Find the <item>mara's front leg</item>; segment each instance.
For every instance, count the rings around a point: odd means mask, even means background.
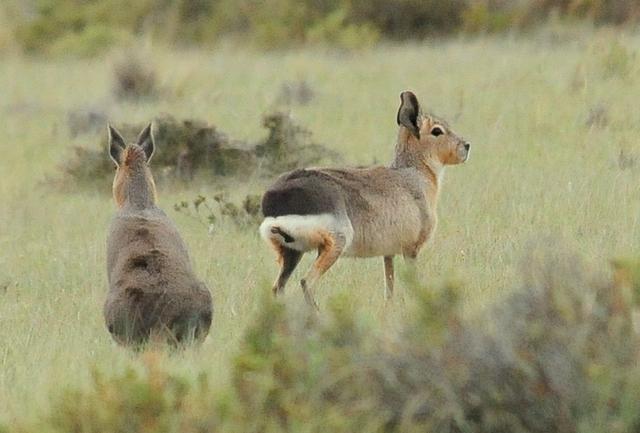
[[[385,297],[388,301],[393,297],[394,289],[394,256],[383,256],[384,263],[385,285]]]

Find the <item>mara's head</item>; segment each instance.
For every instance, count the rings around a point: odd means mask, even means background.
[[[454,132],[446,122],[434,116],[423,113],[417,98],[411,91],[405,91],[400,95],[401,103],[397,115],[397,122],[400,127],[397,152],[406,153],[412,158],[418,158],[425,163],[435,161],[443,165],[451,165],[463,163],[468,159],[470,151],[470,143]]]
[[[155,146],[151,129],[153,124],[149,123],[140,134],[136,143],[127,144],[120,133],[112,125],[108,125],[109,139],[109,152],[111,157],[116,164],[117,168],[113,183],[113,196],[119,208],[128,205],[147,207],[156,203],[156,189],[154,180],[149,167],[149,162],[153,154]]]

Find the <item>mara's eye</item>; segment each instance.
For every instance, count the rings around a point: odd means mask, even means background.
[[[437,126],[435,126],[431,131],[431,135],[435,136],[436,137],[442,135],[444,132],[441,127]]]

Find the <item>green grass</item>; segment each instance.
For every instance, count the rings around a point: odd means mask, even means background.
[[[517,267],[528,247],[552,242],[579,253],[591,266],[600,267],[613,256],[638,254],[640,204],[640,89],[639,36],[574,29],[553,29],[526,39],[496,38],[391,46],[350,53],[310,50],[267,54],[224,47],[210,51],[170,52],[157,47],[148,49],[166,96],[151,104],[116,104],[112,98],[112,58],[83,61],[37,61],[11,57],[0,59],[1,148],[0,167],[0,356],[0,420],[31,421],[49,409],[51,392],[65,386],[87,387],[93,368],[110,375],[140,361],[111,342],[102,320],[102,304],[106,295],[105,242],[109,220],[115,209],[107,183],[97,191],[80,187],[61,193],[46,180],[60,174],[58,165],[71,156],[70,145],[98,146],[98,137],[67,138],[66,111],[83,106],[98,106],[110,111],[113,124],[145,121],[162,112],[207,120],[236,139],[254,142],[264,135],[260,117],[274,108],[281,82],[306,79],[317,93],[311,105],[291,108],[294,118],[313,132],[315,140],[343,153],[349,164],[389,163],[397,130],[395,119],[401,90],[414,90],[425,108],[449,120],[455,130],[473,143],[468,163],[448,169],[439,203],[439,225],[434,241],[419,255],[419,276],[430,286],[452,279],[462,281],[464,305],[470,314],[480,314],[492,300],[511,290],[519,279]],[[196,182],[190,189],[167,185],[159,190],[159,201],[183,232],[199,275],[207,282],[214,296],[215,312],[210,336],[200,349],[165,359],[169,371],[195,376],[204,370],[214,389],[227,389],[231,363],[247,325],[252,322],[277,271],[273,253],[256,232],[237,231],[231,223],[220,223],[209,236],[204,226],[172,210],[173,204],[228,187],[233,198],[263,191],[270,180],[255,178],[245,184]],[[377,326],[391,333],[401,326],[414,301],[405,285],[399,283],[397,299],[387,305],[383,298],[382,259],[352,260],[339,261],[320,282],[315,297],[325,307],[337,294],[348,293],[348,309],[367,313]],[[283,299],[293,310],[303,305],[301,290],[293,278]],[[618,72],[606,55],[619,43],[631,58]],[[588,126],[586,121],[595,106],[604,106],[609,120],[605,126]],[[639,160],[624,170],[619,166],[620,151]],[[295,276],[299,277],[313,259],[306,257]]]

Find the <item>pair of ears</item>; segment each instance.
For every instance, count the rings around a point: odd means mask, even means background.
[[[117,129],[116,129],[110,124],[108,125],[109,141],[109,152],[111,157],[115,162],[119,167],[123,161],[124,151],[127,145],[124,139]],[[153,154],[155,147],[154,139],[152,133],[152,123],[150,122],[143,130],[140,134],[136,143],[144,152],[147,162],[150,160]]]
[[[397,115],[397,121],[398,125],[404,126],[416,139],[420,139],[420,132],[418,124],[418,117],[420,113],[420,106],[417,98],[413,92],[405,91],[400,94],[401,103]],[[110,124],[108,125],[109,139],[109,150],[111,158],[119,165],[122,161],[123,154],[126,147],[126,143],[119,131]],[[146,157],[147,162],[150,160],[155,148],[152,132],[152,123],[150,122],[143,130],[140,134],[136,144],[141,147]]]

